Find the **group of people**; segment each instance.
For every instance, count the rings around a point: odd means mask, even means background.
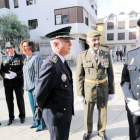
[[[24,90],[28,92],[29,98],[30,103],[33,115],[33,125],[30,127],[33,128],[37,127],[37,132],[43,130],[45,126],[43,125],[43,121],[36,121],[34,117],[34,109],[36,101],[35,96],[35,91],[36,89],[39,76],[39,71],[41,67],[42,61],[38,56],[34,54],[36,48],[34,42],[29,40],[25,40],[21,42],[20,46],[21,52],[24,54],[20,54],[16,53],[14,44],[11,42],[6,42],[5,47],[7,55],[3,56],[1,66],[1,75],[3,78],[3,85],[4,85],[6,101],[8,109],[9,115],[9,119],[7,123],[7,125],[11,125],[13,122],[15,117],[14,114],[14,101],[13,92],[15,92],[19,113],[20,122],[23,123],[25,122],[25,111],[24,94]]]
[[[9,42],[5,45],[8,55],[3,57],[3,60],[1,66],[1,74],[4,80],[5,95],[9,113],[9,118],[8,125],[12,124],[15,117],[14,115],[13,92],[15,90],[19,112],[19,116],[21,123],[25,123],[25,110],[23,89],[28,92],[31,108],[33,115],[33,124],[31,128],[37,128],[37,132],[47,127],[50,133],[50,140],[68,140],[72,116],[74,113],[74,100],[73,85],[72,72],[65,59],[65,56],[69,54],[72,46],[71,42],[74,38],[70,36],[71,27],[70,26],[51,32],[45,36],[50,39],[50,43],[52,48],[52,54],[42,62],[42,61],[38,56],[34,54],[35,48],[34,42],[27,40],[22,41],[20,47],[21,51],[25,56],[16,53],[13,43]],[[108,136],[106,135],[107,113],[107,103],[114,98],[115,91],[114,82],[114,76],[112,62],[110,52],[99,49],[100,43],[100,38],[101,34],[95,30],[91,30],[87,33],[87,37],[86,41],[89,46],[89,49],[82,52],[78,55],[76,70],[77,100],[84,104],[84,116],[85,132],[83,136],[83,140],[89,140],[93,127],[93,113],[95,105],[97,103],[98,117],[97,131],[102,140],[108,140]],[[140,140],[140,128],[139,119],[140,114],[139,91],[140,84],[138,84],[140,79],[139,74],[139,61],[134,61],[138,59],[140,51],[137,49],[128,53],[128,57],[124,66],[121,84],[125,97],[126,107],[128,114],[130,136],[130,140]],[[37,121],[34,114],[36,105],[42,112],[42,119]]]

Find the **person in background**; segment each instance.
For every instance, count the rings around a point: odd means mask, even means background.
[[[36,94],[37,103],[39,108],[43,109],[43,117],[50,133],[50,140],[68,140],[69,136],[70,127],[72,116],[73,113],[74,115],[74,105],[73,84],[72,73],[65,59],[65,56],[69,54],[72,46],[70,39],[74,39],[69,35],[71,28],[70,26],[51,32],[45,36],[52,40],[50,41],[52,48],[52,54],[46,59],[44,61],[40,71],[40,76],[38,82],[38,86]]]
[[[23,69],[24,81],[24,90],[29,92],[28,93],[31,108],[33,115],[33,126],[32,124],[31,128],[35,128],[37,127],[36,133],[37,132],[43,130],[45,126],[44,127],[44,123],[43,120],[38,121],[36,120],[35,119],[34,113],[35,109],[36,100],[35,99],[35,94],[37,86],[38,79],[39,75],[39,71],[41,67],[42,63],[42,60],[34,53],[36,49],[35,43],[33,41],[27,40],[23,40],[21,46],[22,46],[21,48],[24,55],[25,53],[26,57],[24,63]]]
[[[97,104],[98,114],[98,124],[97,128],[98,130],[98,134],[102,139],[103,140],[108,140],[108,138],[106,134],[107,112],[107,103],[114,98],[115,91],[114,84],[114,76],[112,63],[110,55],[110,52],[106,51],[100,50],[100,38],[101,34],[98,31],[94,30],[90,30],[87,34],[87,39],[86,41],[89,46],[89,49],[80,53],[77,60],[76,73],[77,96],[78,101],[83,103],[84,107],[84,114],[85,132],[83,136],[83,140],[89,140],[92,132],[93,126],[93,113],[95,105],[96,104]]]
[[[112,48],[110,51],[110,54],[112,61],[113,64],[114,54]]]
[[[119,55],[120,57],[119,49],[116,51],[117,61],[119,61]]]
[[[1,74],[3,78],[6,100],[9,113],[9,122],[8,120],[7,125],[11,125],[15,117],[14,114],[14,104],[13,99],[14,101],[13,92],[14,91],[15,91],[17,103],[19,111],[19,116],[21,123],[24,123],[25,121],[25,109],[24,100],[23,93],[24,95],[23,84],[23,70],[22,72],[23,64],[23,59],[21,55],[16,53],[14,44],[11,42],[7,42],[5,45],[6,51],[8,55],[7,56],[3,56],[1,66]]]
[[[121,62],[122,61],[122,57],[123,55],[122,50],[119,51],[120,57]]]
[[[21,41],[19,46],[20,54],[22,55],[23,59],[24,61],[26,57],[27,56],[23,53],[22,42],[22,41]]]

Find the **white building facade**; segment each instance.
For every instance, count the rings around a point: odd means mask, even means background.
[[[107,45],[112,48],[115,54],[117,50],[122,50],[122,52],[126,54],[128,51],[138,47],[139,43],[139,27],[137,25],[137,21],[140,17],[138,13],[134,11],[132,11],[128,14],[123,13],[123,12],[118,15],[111,14],[110,16],[105,18],[104,23],[105,21],[105,45]]]
[[[70,26],[72,27],[71,34],[73,36],[76,38],[75,41],[72,41],[72,47],[71,54],[67,57],[71,58],[72,56],[76,61],[78,53],[84,50],[85,50],[85,40],[86,34],[92,27],[92,25],[97,23],[97,0],[69,0],[71,1],[65,0],[15,0],[1,0],[0,5],[0,15],[3,14],[13,13],[16,14],[19,20],[29,26],[30,30],[30,38],[33,40],[46,40],[45,35],[48,33],[63,27]],[[46,50],[42,50],[43,52]]]

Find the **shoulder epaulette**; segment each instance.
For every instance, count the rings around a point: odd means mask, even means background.
[[[50,60],[51,62],[56,63],[58,60],[58,56],[57,55],[53,56]]]
[[[89,50],[85,50],[85,51],[80,52],[80,54],[85,53]]]
[[[134,50],[140,49],[140,47],[136,47],[138,48],[135,48],[131,50],[127,51],[129,52],[136,51]]]

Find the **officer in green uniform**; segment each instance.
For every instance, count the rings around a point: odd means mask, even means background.
[[[97,125],[98,130],[98,134],[103,140],[107,140],[108,139],[105,133],[105,130],[107,121],[107,104],[108,100],[112,100],[114,97],[114,75],[113,70],[112,63],[109,52],[99,49],[100,45],[100,33],[94,30],[90,30],[87,34],[87,44],[89,45],[89,49],[79,54],[77,62],[76,72],[77,96],[78,101],[80,101],[84,103],[84,113],[85,129],[85,133],[83,137],[83,140],[89,140],[90,134],[92,133],[93,117],[93,112],[95,104],[96,103],[97,104],[97,108],[99,112],[98,127]]]

